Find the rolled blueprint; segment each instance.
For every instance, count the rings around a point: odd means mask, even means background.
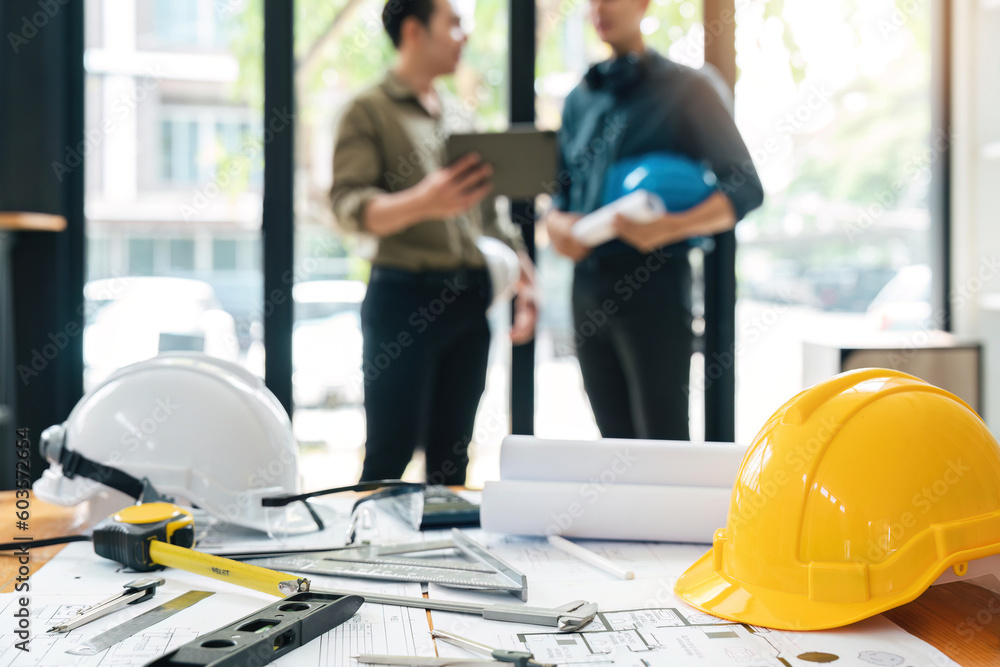
[[[602,207],[578,220],[572,227],[572,234],[579,241],[588,246],[597,246],[616,237],[612,225],[616,214],[621,213],[635,222],[649,223],[664,215],[666,211],[663,201],[659,196],[644,190],[637,190]]]
[[[505,480],[570,482],[592,482],[604,484],[639,484],[726,488],[727,495],[732,488],[747,447],[730,444],[618,439],[605,439],[594,441],[550,440],[526,436],[510,435],[503,440],[500,455],[500,479]]]
[[[711,543],[716,529],[725,527],[731,492],[729,488],[634,485],[603,485],[591,482],[582,483],[525,481],[486,482],[481,502],[481,525],[484,530],[500,533],[533,536],[561,535],[568,537],[640,541]]]

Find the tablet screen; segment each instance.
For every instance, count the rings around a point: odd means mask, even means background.
[[[556,135],[553,131],[525,130],[518,129],[500,133],[455,134],[450,136],[447,143],[447,160],[449,165],[468,153],[475,152],[493,166],[493,194],[506,196],[514,200],[530,200],[541,193],[552,191],[556,186],[557,152]]]

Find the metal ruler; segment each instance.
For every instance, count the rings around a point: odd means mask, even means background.
[[[89,656],[94,655],[143,630],[212,595],[214,592],[193,590],[185,593],[157,607],[120,624],[67,651],[71,654]]]
[[[401,581],[434,583],[448,587],[477,590],[507,591],[523,601],[527,600],[527,577],[458,529],[452,529],[451,539],[438,541],[389,545],[356,547],[332,551],[279,556],[255,559],[253,563],[269,568],[304,573]],[[468,558],[466,562],[426,558],[403,558],[400,554],[435,551],[455,548]]]

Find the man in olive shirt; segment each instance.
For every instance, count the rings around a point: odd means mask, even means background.
[[[368,291],[362,306],[363,358],[367,438],[362,480],[399,478],[419,445],[425,448],[427,482],[463,485],[477,408],[485,385],[490,332],[485,314],[493,293],[483,254],[477,249],[476,239],[483,234],[502,239],[518,252],[523,266],[511,335],[515,345],[531,339],[537,317],[532,268],[518,230],[510,221],[498,219],[490,192],[491,169],[472,154],[449,166],[443,166],[445,137],[464,119],[458,104],[437,92],[434,79],[455,72],[465,40],[459,17],[448,0],[389,0],[383,12],[383,24],[398,53],[398,60],[381,83],[361,93],[347,106],[338,129],[331,196],[336,221],[343,230],[373,236],[377,244]]]

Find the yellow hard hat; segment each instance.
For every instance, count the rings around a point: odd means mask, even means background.
[[[1000,445],[975,412],[958,397],[912,376],[892,370],[864,369],[841,374],[796,395],[773,414],[748,449],[734,486],[726,527],[716,531],[712,548],[680,577],[674,588],[680,598],[700,610],[730,620],[785,630],[814,630],[837,627],[861,620],[915,599],[949,567],[964,576],[969,561],[1000,553]]]

